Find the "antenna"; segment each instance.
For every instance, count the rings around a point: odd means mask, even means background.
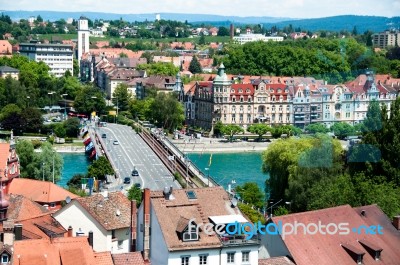
[[[71,201],[71,199],[68,195],[65,200],[68,205]]]

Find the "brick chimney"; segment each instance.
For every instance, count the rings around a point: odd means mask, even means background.
[[[394,227],[398,230],[400,230],[400,214],[399,216],[395,216],[393,219],[393,223]]]
[[[144,191],[143,206],[144,212],[143,216],[144,220],[143,221],[144,226],[144,230],[143,241],[144,239],[143,246],[143,257],[144,261],[149,260],[150,242],[150,189],[146,188]]]
[[[67,235],[68,237],[72,237],[73,235],[73,230],[72,226],[69,226],[68,229]]]
[[[12,221],[3,221],[3,226],[4,236],[3,241],[4,245],[13,246],[15,240],[14,229],[14,222]]]
[[[136,244],[137,236],[136,232],[137,224],[137,211],[136,200],[132,200],[131,203],[131,242],[131,252],[135,252],[136,250]]]

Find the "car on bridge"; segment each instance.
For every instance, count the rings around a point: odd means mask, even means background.
[[[129,177],[125,177],[124,180],[124,184],[130,184],[131,182],[131,178]]]
[[[113,145],[119,145],[119,144],[118,140],[114,140],[113,143]]]
[[[139,173],[136,168],[133,170],[132,169],[132,174],[131,175],[136,177],[139,176]]]

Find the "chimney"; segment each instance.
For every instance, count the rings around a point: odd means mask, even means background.
[[[68,237],[72,237],[73,235],[73,230],[72,226],[69,226],[68,229],[67,235]]]
[[[136,244],[137,236],[136,232],[137,222],[137,209],[136,200],[132,200],[131,203],[131,242],[131,252],[135,252],[136,250]]]
[[[15,237],[15,241],[16,241],[22,240],[22,224],[15,224],[14,231]]]
[[[394,227],[398,230],[400,230],[400,215],[396,216],[393,218],[393,223]]]
[[[89,245],[93,248],[93,231],[89,231],[88,236],[88,241]]]
[[[145,261],[149,260],[150,242],[150,189],[146,188],[145,190],[144,188],[144,197],[143,201],[144,205],[143,206],[144,212],[143,216],[144,220],[144,230],[143,241],[144,239],[143,246],[143,258]]]
[[[4,233],[3,237],[3,241],[4,245],[13,246],[15,238],[14,231],[14,222],[10,221],[3,221],[3,233]]]

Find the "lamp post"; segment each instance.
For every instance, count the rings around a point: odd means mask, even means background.
[[[291,208],[292,202],[290,201],[286,201],[285,204],[288,205],[289,205],[289,212],[291,212]]]
[[[45,163],[43,161],[42,163],[42,180],[44,181],[45,180],[44,177],[44,167]]]
[[[66,94],[62,94],[62,96],[64,99],[64,119],[66,120],[67,119],[66,110],[66,96],[68,96],[68,94],[64,93]]]
[[[50,112],[52,112],[52,107],[53,109],[52,103],[53,105],[52,100],[52,95],[56,92],[48,92],[48,95],[50,95]]]
[[[30,96],[25,97],[27,98],[27,105],[29,109],[29,106]]]
[[[271,219],[273,214],[272,213],[272,211],[273,207],[281,202],[283,199],[280,199],[278,202],[270,206],[270,215]]]
[[[52,163],[53,161],[52,166],[52,179],[53,185],[55,181],[55,177],[54,172],[55,174],[54,170],[55,156],[55,151],[53,151],[53,159]]]
[[[205,168],[205,169],[207,173],[207,185],[209,188],[209,176],[210,178],[209,174],[210,168],[206,167],[208,168]]]

